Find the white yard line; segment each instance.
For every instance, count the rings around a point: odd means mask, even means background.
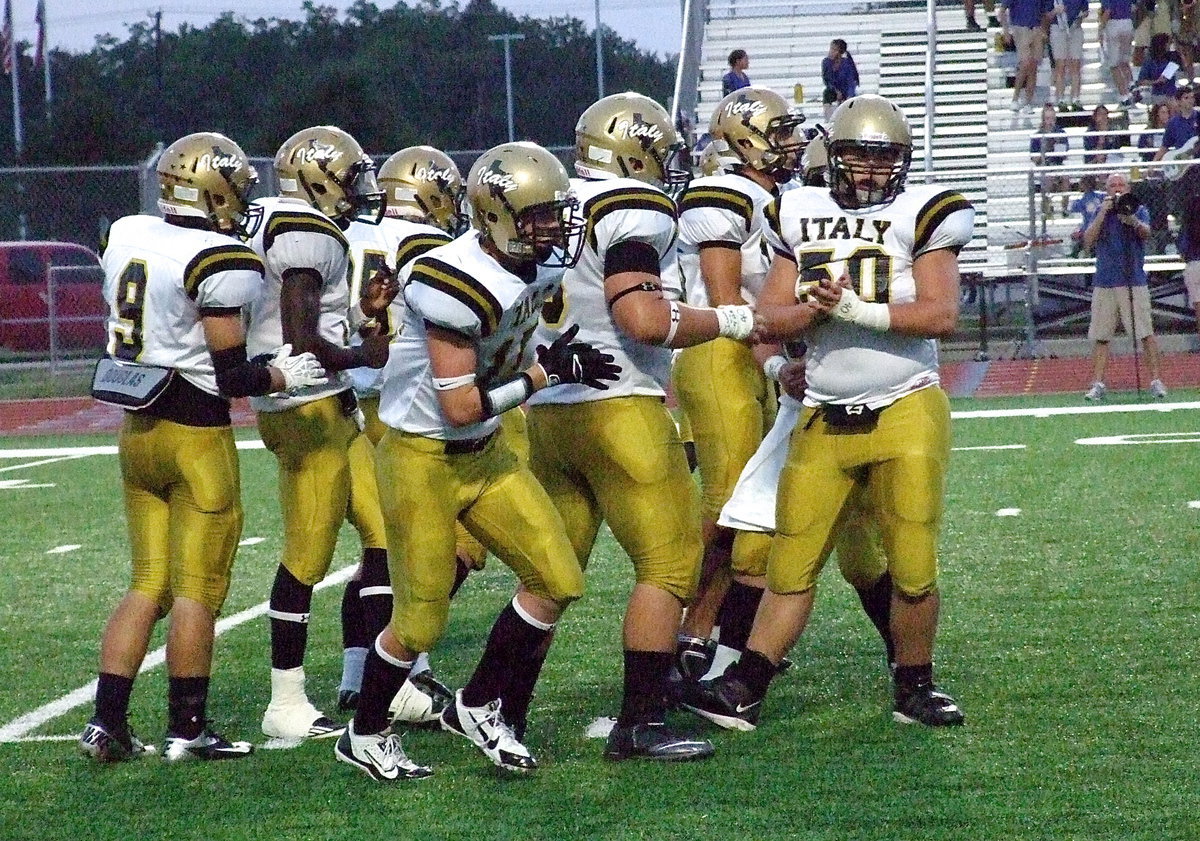
[[[45,740],[47,737],[29,736],[30,733],[48,722],[92,701],[94,697],[97,681],[92,681],[0,727],[0,743],[36,740]],[[215,628],[217,636],[266,614],[268,602],[263,602],[217,622]],[[345,582],[353,575],[357,565],[350,565],[330,574],[321,582],[316,585],[315,590],[319,590]],[[166,650],[164,646],[148,653],[140,669],[139,674],[164,664]]]

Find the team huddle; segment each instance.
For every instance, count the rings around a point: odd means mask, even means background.
[[[249,396],[263,442],[277,460],[285,541],[268,602],[271,643],[270,695],[261,731],[278,740],[331,739],[335,757],[379,781],[425,778],[434,772],[405,755],[399,732],[406,726],[434,726],[467,739],[500,769],[527,774],[539,763],[525,742],[534,694],[558,624],[584,592],[587,562],[603,522],[632,562],[635,579],[624,614],[622,704],[603,751],[607,760],[687,761],[713,756],[713,744],[667,724],[668,710],[681,707],[727,729],[754,730],[769,686],[810,618],[818,575],[832,552],[884,643],[898,723],[961,725],[959,706],[934,683],[932,661],[938,614],[937,548],[949,451],[949,403],[939,385],[936,340],[954,332],[958,313],[958,251],[972,238],[973,208],[955,191],[905,184],[913,143],[906,117],[888,100],[867,94],[845,101],[826,128],[809,129],[773,91],[751,85],[717,104],[697,179],[670,117],[658,103],[635,92],[607,96],[585,110],[576,124],[575,177],[547,150],[530,142],[505,143],[482,154],[464,178],[447,155],[425,145],[398,151],[377,168],[350,134],[327,125],[297,132],[275,154],[278,196],[250,201],[257,176],[238,144],[217,133],[192,133],[169,146],[158,163],[160,217],[133,215],[113,223],[103,247],[109,335],[92,394],[127,410],[118,443],[134,572],[104,631],[94,714],[78,742],[84,754],[108,763],[157,753],[129,728],[128,701],[155,622],[167,615],[168,719],[162,754],[169,761],[244,758],[253,746],[213,731],[206,716],[215,620],[227,593],[243,520],[229,399]],[[513,598],[496,617],[472,676],[454,692],[434,676],[428,659],[449,623],[454,594],[489,552],[516,575]],[[312,592],[329,570],[343,520],[357,529],[363,556],[342,600],[343,668],[335,719],[309,700],[304,665]],[[672,388],[682,412],[678,425],[665,404]]]

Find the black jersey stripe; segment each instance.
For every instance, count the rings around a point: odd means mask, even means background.
[[[348,251],[349,246],[344,234],[336,224],[324,216],[309,214],[278,212],[269,217],[263,237],[264,250],[270,250],[276,238],[289,232],[307,232],[329,235],[337,241],[343,249]]]
[[[971,209],[972,204],[958,192],[949,190],[937,194],[928,201],[917,214],[914,235],[913,255],[922,253],[940,224],[951,214],[960,210]]]
[[[450,296],[469,308],[480,319],[482,336],[492,335],[498,327],[503,311],[501,304],[491,293],[469,274],[435,258],[425,257],[417,259],[409,278],[409,282],[419,282]]]
[[[452,241],[451,236],[429,232],[416,234],[408,237],[401,241],[397,248],[395,265],[401,269],[413,260],[431,250]]]
[[[265,267],[259,256],[247,247],[239,244],[227,244],[204,249],[197,253],[187,265],[184,272],[184,289],[191,300],[196,300],[201,282],[218,273],[228,271],[253,271],[265,276]]]
[[[782,241],[783,238],[780,221],[780,208],[782,197],[777,197],[764,208],[764,216],[769,227],[775,234],[778,239]]]
[[[603,193],[584,202],[583,212],[587,222],[587,242],[595,250],[596,244],[594,229],[604,217],[611,213],[623,210],[643,210],[662,213],[670,217],[673,221],[677,220],[677,209],[673,200],[662,192],[648,187],[626,187]]]
[[[733,212],[743,220],[746,230],[750,229],[754,206],[752,199],[741,192],[725,187],[703,185],[688,189],[680,201],[680,214],[696,209],[709,208]]]

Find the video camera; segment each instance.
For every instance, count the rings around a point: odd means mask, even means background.
[[[1115,201],[1113,207],[1114,212],[1120,216],[1129,216],[1134,215],[1141,206],[1141,203],[1133,193],[1123,193],[1118,196]]]

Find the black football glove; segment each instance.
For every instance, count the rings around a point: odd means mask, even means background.
[[[598,351],[589,343],[572,341],[580,330],[577,324],[571,326],[549,346],[539,345],[536,350],[537,360],[546,373],[548,386],[578,383],[600,390],[607,390],[608,386],[602,381],[616,381],[622,369],[615,363],[612,355]]]

